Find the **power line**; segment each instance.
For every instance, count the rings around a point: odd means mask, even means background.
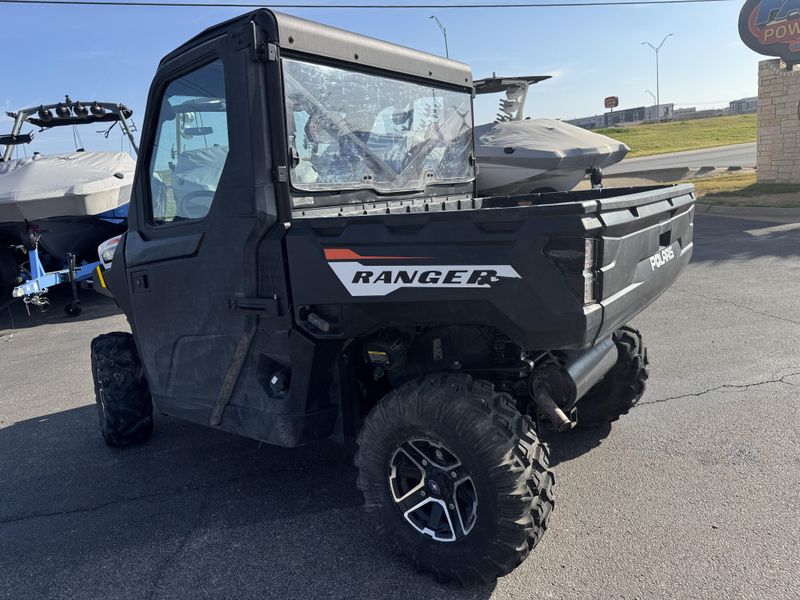
[[[716,3],[729,3],[735,0],[615,0],[605,1],[588,0],[572,2],[524,2],[520,3],[500,2],[482,2],[459,4],[358,4],[289,3],[283,2],[268,4],[272,8],[350,9],[483,9],[585,7],[645,5],[666,5]],[[161,7],[258,8],[265,7],[263,3],[174,2],[162,1],[110,0],[0,0],[0,4],[47,5],[86,6],[139,7]]]

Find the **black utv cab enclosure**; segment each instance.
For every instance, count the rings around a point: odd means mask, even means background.
[[[150,398],[158,411],[273,444],[289,446],[359,434],[359,482],[370,510],[392,510],[385,527],[418,563],[463,581],[505,573],[521,561],[543,532],[552,502],[545,454],[535,437],[538,427],[564,428],[614,419],[632,407],[644,391],[647,357],[639,333],[625,325],[669,287],[691,258],[694,197],[691,185],[663,186],[477,198],[472,129],[472,74],[463,64],[266,10],[258,10],[205,31],[162,59],[149,94],[127,232],[120,242],[107,280],[134,333],[93,343],[93,365],[105,439],[115,445],[144,440],[152,429]],[[482,536],[498,549],[493,515],[512,515],[519,513],[501,550],[481,550],[473,542]],[[134,422],[114,410],[113,403],[137,404]],[[127,369],[129,378],[114,391],[112,373]],[[456,562],[439,562],[460,547]],[[472,539],[464,546],[436,543]]]
[[[282,60],[301,61],[471,94],[471,72],[465,65],[266,10],[258,10],[205,31],[162,59],[150,91],[127,234],[118,249],[109,281],[114,295],[130,321],[155,405],[160,411],[280,445],[293,446],[331,435],[358,411],[359,392],[348,370],[363,362],[364,341],[388,328],[491,327],[526,351],[588,348],[634,316],[665,290],[691,258],[693,201],[691,186],[596,190],[524,197],[474,198],[474,179],[402,193],[381,194],[369,189],[317,193],[292,189],[292,155],[287,134]],[[165,149],[175,154],[175,138],[165,132],[180,114],[166,114],[165,91],[186,80],[183,96],[222,101],[227,127],[227,152],[215,190],[207,190],[208,210],[200,219],[154,215],[155,173],[170,166],[155,164]],[[450,368],[460,357],[459,336],[450,345],[444,330],[440,348],[413,369],[413,375]],[[195,82],[184,79],[205,68]]]

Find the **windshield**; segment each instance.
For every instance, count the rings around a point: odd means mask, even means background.
[[[287,123],[290,145],[294,154],[292,182],[296,189],[311,191],[369,188],[382,192],[422,190],[429,185],[470,181],[475,177],[470,159],[472,149],[472,110],[470,93],[446,90],[424,85],[284,58],[283,65]]]

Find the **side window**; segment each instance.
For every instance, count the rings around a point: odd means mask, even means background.
[[[216,60],[169,83],[161,100],[156,137],[150,160],[151,220],[157,225],[174,222],[201,219],[207,215],[216,191],[229,148],[223,66],[221,61]]]

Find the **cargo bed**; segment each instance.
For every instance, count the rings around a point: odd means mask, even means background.
[[[668,288],[691,258],[694,208],[693,186],[686,184],[502,197],[429,201],[392,201],[304,211],[294,219],[286,238],[291,286],[297,319],[315,335],[350,338],[378,323],[394,319],[426,325],[446,322],[479,324],[502,323],[502,330],[525,348],[586,348],[637,314]],[[469,277],[480,269],[498,271],[497,281],[469,286]],[[325,333],[302,317],[310,311],[333,324]],[[591,264],[581,264],[588,239],[591,247]]]

